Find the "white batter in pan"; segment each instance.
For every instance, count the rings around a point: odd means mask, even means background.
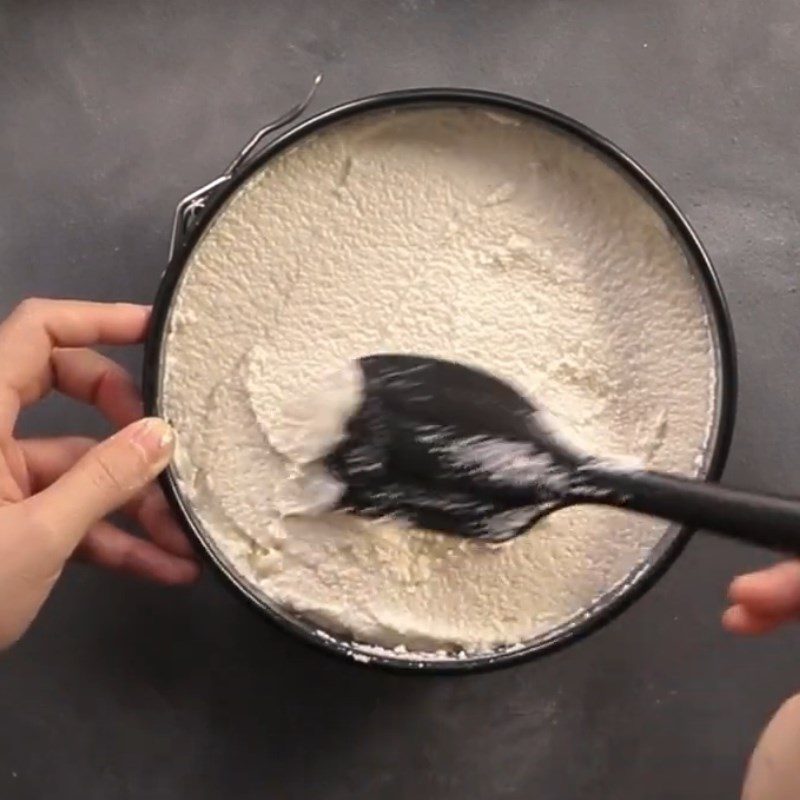
[[[492,546],[340,515],[281,516],[276,489],[287,462],[268,437],[277,408],[357,356],[383,351],[427,354],[472,363],[529,390],[579,442],[597,454],[635,456],[658,468],[696,474],[706,449],[716,396],[716,369],[708,318],[698,280],[658,216],[626,180],[581,145],[528,118],[460,106],[375,113],[326,129],[276,158],[238,191],[193,253],[180,286],[166,337],[163,409],[178,432],[177,475],[204,527],[236,571],[273,602],[332,632],[367,644],[416,652],[481,652],[530,640],[581,615],[593,602],[636,570],[665,533],[664,523],[607,509],[585,507],[559,512],[507,545]]]

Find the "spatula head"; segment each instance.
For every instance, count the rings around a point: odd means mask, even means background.
[[[419,527],[471,538],[502,541],[524,533],[542,516],[569,503],[570,478],[583,459],[560,440],[531,399],[484,371],[453,362],[423,356],[390,354],[365,357],[358,362],[364,377],[363,402],[348,423],[345,439],[324,459],[327,470],[346,487],[340,508],[373,518],[392,518]]]

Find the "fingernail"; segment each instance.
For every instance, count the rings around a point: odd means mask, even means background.
[[[171,455],[174,441],[174,432],[167,422],[157,417],[151,417],[139,421],[133,428],[131,432],[131,441],[141,449],[149,463],[158,463]]]
[[[121,310],[130,310],[138,312],[143,315],[147,315],[151,313],[152,309],[152,305],[125,302],[118,302],[114,305]]]

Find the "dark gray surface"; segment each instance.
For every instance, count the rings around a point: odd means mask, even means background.
[[[0,313],[30,294],[145,301],[152,297],[163,264],[172,209],[179,196],[217,173],[254,128],[295,101],[318,68],[327,75],[316,107],[375,91],[426,84],[461,85],[503,90],[552,105],[607,134],[649,168],[690,216],[716,263],[734,315],[741,363],[741,413],[726,479],[733,484],[800,492],[797,354],[800,350],[798,275],[800,180],[800,7],[792,0],[683,0],[675,1],[402,0],[238,2],[5,2],[0,2]],[[347,800],[373,798],[621,800],[736,797],[746,758],[761,724],[800,679],[800,641],[796,629],[760,642],[736,642],[717,625],[727,581],[735,572],[767,561],[762,553],[700,537],[657,588],[614,624],[572,650],[509,671],[465,678],[415,678],[375,673],[326,659],[264,625],[209,579],[193,591],[162,591],[82,570],[71,570],[28,639],[0,662],[0,796],[9,800],[218,797]],[[103,430],[91,415],[66,402],[52,401],[25,419],[27,431]]]

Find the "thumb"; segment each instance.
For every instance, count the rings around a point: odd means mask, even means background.
[[[70,555],[90,526],[121,506],[143,489],[169,463],[174,447],[174,433],[166,422],[157,418],[145,418],[128,426],[90,450],[69,470],[50,486],[27,501],[26,505],[39,523],[58,538],[57,546],[65,558]]]

